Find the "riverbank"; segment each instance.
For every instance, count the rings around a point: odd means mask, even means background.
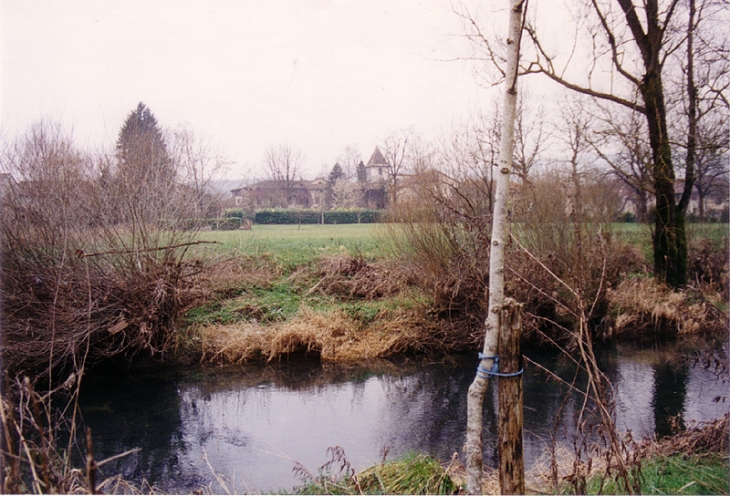
[[[730,489],[730,454],[727,449],[730,436],[730,413],[721,418],[658,441],[645,440],[634,445],[631,463],[631,483],[643,494],[727,494]],[[330,453],[332,458],[315,477],[301,465],[298,469],[303,481],[295,494],[466,494],[466,469],[456,454],[447,462],[440,462],[432,457],[411,453],[399,460],[383,462],[356,473],[342,451],[335,450]],[[546,454],[526,472],[525,476],[526,494],[627,494],[619,482],[601,459],[579,460],[565,448]],[[499,475],[495,469],[486,469],[483,475],[482,494],[500,494]]]
[[[220,364],[273,359],[302,354],[327,361],[385,358],[400,354],[440,355],[479,348],[482,337],[486,298],[461,301],[461,289],[453,288],[449,301],[444,301],[444,286],[459,283],[434,281],[424,277],[415,265],[395,249],[397,232],[392,226],[359,225],[355,226],[260,226],[252,231],[204,234],[220,241],[222,248],[205,248],[205,256],[213,261],[213,249],[232,254],[221,261],[216,261],[201,280],[202,292],[197,304],[180,319],[178,358]],[[611,270],[623,274],[612,283],[605,281],[590,319],[595,340],[648,340],[704,334],[727,335],[726,268],[718,276],[717,261],[709,263],[712,253],[705,242],[692,256],[712,278],[677,292],[657,283],[648,273]],[[551,341],[570,345],[574,308],[540,289],[524,284],[518,291],[525,303],[525,341],[535,343]],[[636,228],[614,235],[621,241],[645,247],[647,243]],[[634,267],[643,267],[636,251],[627,250]]]

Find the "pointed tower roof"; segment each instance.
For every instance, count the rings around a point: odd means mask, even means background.
[[[374,151],[369,160],[366,166],[387,166],[388,163],[384,156],[377,146],[376,146]]]

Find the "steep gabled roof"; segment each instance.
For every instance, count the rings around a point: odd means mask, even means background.
[[[374,151],[369,160],[367,164],[368,167],[373,166],[387,166],[388,164],[387,160],[377,146],[376,146]]]

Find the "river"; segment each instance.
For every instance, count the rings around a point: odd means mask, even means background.
[[[373,361],[366,364],[323,364],[298,360],[230,367],[154,367],[91,371],[84,380],[80,402],[84,425],[91,427],[97,461],[137,447],[140,451],[103,466],[103,477],[119,473],[139,485],[144,480],[167,493],[187,493],[203,488],[214,493],[257,493],[289,490],[302,483],[292,470],[298,462],[313,474],[328,460],[327,447],[341,446],[355,469],[360,470],[381,461],[385,452],[390,460],[413,450],[447,460],[456,452],[463,456],[466,420],[466,391],[475,374],[476,356],[465,356],[441,363],[407,360],[401,362]],[[600,353],[601,366],[615,386],[618,424],[622,430],[631,430],[635,438],[667,435],[677,420],[687,425],[717,418],[730,411],[727,379],[692,361],[693,352],[681,351],[676,343],[641,347],[626,345],[609,347]],[[527,467],[543,454],[552,433],[562,442],[569,442],[575,432],[575,422],[581,398],[534,366],[527,365],[524,376],[524,448]],[[490,387],[485,404],[484,463],[496,466],[496,387]],[[570,382],[575,374],[571,362],[557,354],[528,349],[524,354]],[[727,343],[715,352],[727,357]]]

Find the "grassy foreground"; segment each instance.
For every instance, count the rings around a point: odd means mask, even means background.
[[[355,474],[342,452],[334,452],[333,460],[321,467],[316,477],[300,466],[298,472],[303,481],[295,494],[466,494],[466,475],[464,466],[455,458],[446,465],[429,456],[410,453],[400,459],[381,463]],[[633,476],[639,479],[641,494],[653,495],[676,494],[728,494],[730,473],[727,454],[703,454],[677,455],[668,456],[658,455],[643,459]],[[566,480],[560,481],[556,487],[550,484],[548,475],[539,468],[526,473],[527,494],[575,494],[575,486]],[[596,472],[589,478],[581,494],[627,494],[612,476]],[[499,476],[493,469],[483,473],[483,494],[499,494]]]
[[[277,264],[289,270],[314,261],[323,256],[340,254],[345,252],[353,256],[362,256],[369,259],[386,257],[390,255],[389,244],[385,236],[387,226],[383,224],[358,224],[332,225],[308,224],[304,225],[253,225],[251,230],[219,231],[202,231],[198,237],[202,240],[217,242],[217,245],[204,245],[198,251],[207,259],[222,255],[273,256]]]
[[[642,465],[640,471],[642,494],[660,495],[669,494],[728,494],[730,473],[728,469],[728,455],[723,456],[719,454],[710,455],[685,455],[659,456],[646,460]],[[589,482],[587,488],[588,494],[616,494],[621,493],[620,486],[611,477],[595,476]]]

